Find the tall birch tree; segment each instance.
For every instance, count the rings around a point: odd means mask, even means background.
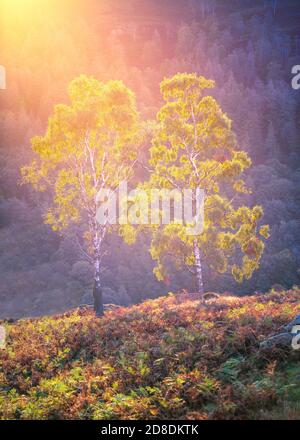
[[[118,186],[120,181],[130,181],[137,153],[134,140],[137,126],[137,113],[134,94],[120,81],[110,81],[103,83],[91,77],[81,75],[70,83],[68,90],[70,105],[60,104],[55,106],[53,114],[49,119],[46,134],[34,137],[31,142],[35,157],[31,164],[22,168],[23,182],[32,184],[36,190],[49,193],[51,202],[45,213],[45,221],[62,234],[66,234],[73,225],[80,232],[75,238],[82,256],[94,266],[94,310],[99,317],[103,314],[102,286],[101,277],[102,269],[101,262],[105,251],[104,244],[105,236],[114,226],[107,221],[99,223],[96,217],[99,198],[106,187],[114,191]]]

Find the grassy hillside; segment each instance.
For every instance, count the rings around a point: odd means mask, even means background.
[[[258,352],[259,342],[299,314],[300,306],[299,302],[300,290],[296,289],[288,292],[272,292],[266,295],[245,298],[223,297],[202,306],[199,301],[180,300],[176,295],[145,302],[138,306],[106,312],[104,319],[96,320],[91,311],[78,310],[64,315],[33,320],[22,320],[13,324],[7,324],[8,338],[6,350],[0,351],[0,418],[7,419],[71,419],[75,418],[110,419],[153,419],[160,418],[205,419],[300,418],[300,353],[277,350],[269,354]]]

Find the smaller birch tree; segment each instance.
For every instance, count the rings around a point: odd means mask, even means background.
[[[154,271],[159,280],[169,278],[168,263],[172,260],[178,268],[186,268],[196,276],[198,291],[202,297],[204,292],[203,273],[203,260],[211,268],[221,273],[229,271],[239,283],[245,278],[249,279],[258,267],[264,248],[263,238],[268,238],[268,225],[258,226],[264,212],[261,206],[248,207],[236,202],[241,195],[249,192],[241,176],[245,170],[251,166],[251,161],[246,152],[239,150],[236,138],[232,130],[232,123],[212,96],[207,96],[207,90],[214,88],[214,82],[196,74],[178,74],[161,82],[161,92],[165,103],[157,114],[158,127],[153,138],[149,162],[150,176],[146,186],[150,188],[164,188],[180,190],[201,188],[205,192],[204,215],[204,231],[199,235],[188,235],[187,225],[176,222],[153,228],[151,248],[151,254],[157,265]]]
[[[105,251],[104,244],[105,236],[114,227],[107,222],[99,223],[96,218],[99,196],[107,188],[114,191],[118,186],[120,181],[130,181],[137,153],[134,140],[137,126],[137,113],[134,94],[120,81],[110,81],[103,83],[91,77],[81,75],[70,83],[68,90],[71,105],[60,104],[55,106],[53,115],[49,119],[45,135],[34,137],[31,142],[35,157],[31,164],[22,168],[23,182],[32,184],[36,190],[49,193],[51,202],[45,213],[45,222],[51,225],[54,230],[66,234],[73,225],[79,233],[75,237],[82,256],[94,266],[94,308],[98,317],[103,314],[102,286],[101,277],[101,262]]]

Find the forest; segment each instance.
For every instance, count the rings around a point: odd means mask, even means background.
[[[187,1],[156,0],[45,2],[29,1],[30,9],[25,1],[2,1],[1,28],[3,45],[1,63],[6,69],[6,89],[0,92],[1,111],[0,168],[1,191],[0,198],[0,219],[1,317],[16,317],[49,314],[92,302],[93,267],[83,259],[70,234],[60,234],[44,223],[43,204],[46,200],[28,184],[22,185],[20,169],[33,160],[34,154],[30,146],[31,137],[44,134],[55,104],[68,102],[67,92],[69,83],[81,74],[93,77],[100,81],[121,80],[135,94],[137,109],[141,119],[147,122],[146,133],[139,146],[139,157],[148,158],[151,139],[151,127],[163,102],[159,87],[162,80],[181,72],[194,73],[215,81],[215,87],[210,93],[232,121],[239,148],[248,153],[253,165],[245,172],[244,180],[253,191],[243,195],[243,202],[248,206],[261,205],[264,211],[263,223],[269,225],[270,233],[258,268],[250,279],[238,283],[228,272],[219,273],[204,262],[203,273],[206,291],[229,292],[239,295],[291,287],[299,283],[300,251],[299,195],[299,102],[300,92],[291,86],[293,66],[300,64],[300,36],[298,32],[299,9],[294,1],[226,1]],[[103,259],[103,284],[104,302],[122,305],[134,304],[146,299],[185,289],[192,292],[198,290],[194,279],[188,271],[172,267],[168,276],[159,281],[153,273],[154,263],[149,252],[151,237],[143,231],[129,247],[117,233],[105,237],[108,252]],[[137,182],[147,179],[147,171],[141,166],[136,172]]]

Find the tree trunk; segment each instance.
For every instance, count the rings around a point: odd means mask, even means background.
[[[94,303],[94,310],[96,314],[97,318],[102,316],[104,312],[103,305],[103,297],[101,284],[100,271],[100,261],[96,259],[95,264],[95,274],[93,291]]]
[[[197,281],[198,290],[200,297],[201,301],[203,301],[204,295],[204,288],[203,281],[202,270],[201,255],[199,247],[197,242],[195,239],[194,244],[194,250],[195,262]]]

